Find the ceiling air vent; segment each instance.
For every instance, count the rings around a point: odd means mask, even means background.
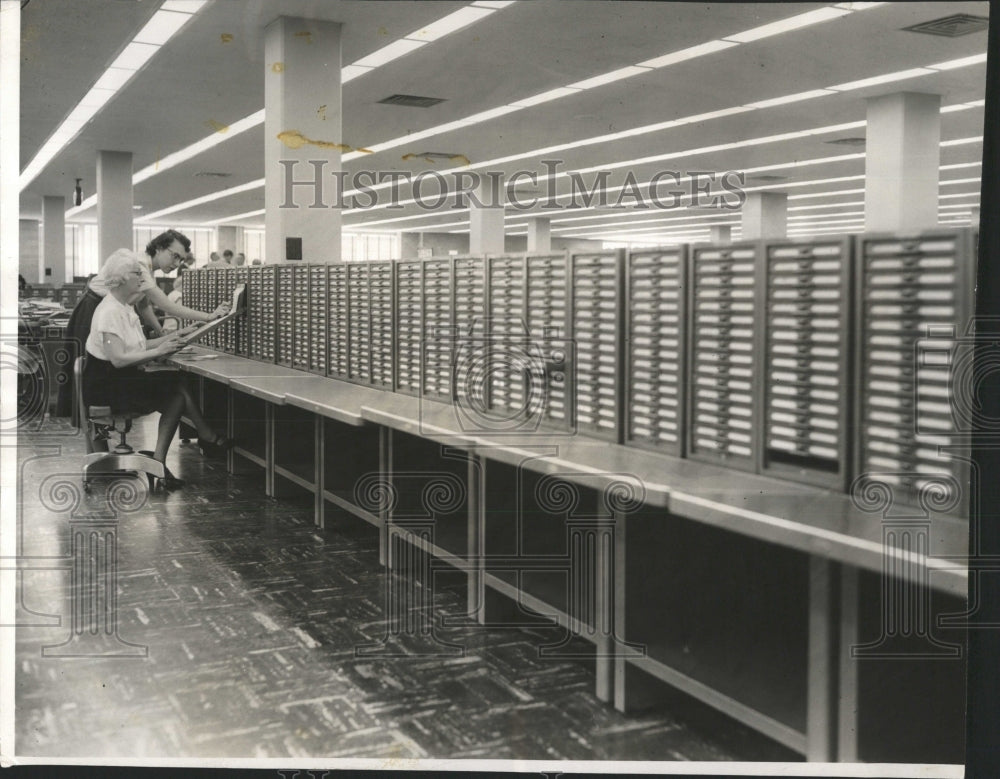
[[[224,178],[229,177],[233,174],[225,172],[220,172],[202,171],[194,174],[195,177],[218,178]]]
[[[428,108],[445,101],[445,99],[430,97],[400,94],[395,94],[376,102],[381,104]]]
[[[988,26],[988,18],[966,14],[954,14],[949,16],[902,28],[906,31],[946,37],[957,37],[986,30]]]
[[[863,137],[848,137],[846,138],[839,138],[826,141],[824,142],[828,144],[851,146],[864,146],[867,140]]]

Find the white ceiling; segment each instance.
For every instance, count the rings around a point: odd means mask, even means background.
[[[864,158],[787,168],[792,162],[864,152],[863,147],[829,144],[837,138],[865,136],[862,127],[706,153],[699,148],[865,120],[866,98],[903,90],[940,93],[943,107],[984,99],[985,63],[780,106],[760,109],[546,154],[538,149],[986,52],[986,31],[950,39],[904,31],[903,27],[957,13],[988,16],[988,3],[952,3],[890,3],[680,63],[347,162],[345,170],[445,170],[458,164],[401,158],[422,151],[454,152],[477,164],[502,157],[525,155],[489,170],[543,170],[541,158],[565,159],[563,170],[608,166],[653,155],[675,155],[659,161],[614,168],[609,183],[620,184],[629,170],[642,183],[659,170],[739,171],[774,165],[766,174],[786,177],[778,182],[747,180],[746,185],[789,192],[791,209],[806,205],[830,207],[789,213],[791,217],[859,211],[863,194],[834,194],[863,186],[861,180],[794,186],[802,181],[864,175]],[[716,4],[558,0],[523,0],[343,85],[342,143],[368,147],[682,49],[819,8],[824,4]],[[369,0],[214,0],[208,3],[21,193],[21,216],[38,219],[43,195],[71,195],[76,178],[82,179],[85,196],[94,193],[97,150],[131,150],[136,171],[211,134],[213,123],[230,124],[264,108],[263,28],[280,14],[342,22],[342,63],[348,64],[466,5],[459,2],[381,2]],[[22,12],[21,169],[159,6],[151,0],[30,0]],[[135,201],[146,214],[264,177],[264,128],[262,124],[136,186]],[[554,235],[591,237],[621,221],[674,219],[690,215],[692,225],[739,220],[734,212],[653,211],[552,213]],[[348,210],[343,217],[347,229],[378,221],[377,229],[434,230],[434,225],[468,221],[467,210],[429,214],[411,206],[397,210]],[[264,208],[264,189],[259,188],[165,216],[156,223],[194,225]],[[981,142],[942,148],[942,164],[976,164],[942,172],[942,180],[979,177]],[[983,108],[942,114],[942,141],[982,136]],[[377,104],[396,92],[445,99],[428,109]],[[941,200],[941,205],[978,202],[979,183],[941,186],[941,194],[968,193],[967,197]],[[508,229],[516,232],[526,213],[508,210]],[[94,221],[96,208],[80,212],[79,219]],[[262,225],[259,215],[234,223]],[[195,175],[200,172],[227,173],[223,179]],[[560,221],[595,214],[603,220]],[[635,236],[666,235],[655,229]]]

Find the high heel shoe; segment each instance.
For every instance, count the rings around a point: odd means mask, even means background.
[[[177,489],[184,486],[185,482],[175,476],[164,466],[165,477],[159,478],[151,474],[147,474],[150,492],[155,489],[157,482],[166,490],[170,490]]]
[[[235,443],[234,439],[217,435],[214,441],[209,441],[199,440],[199,445],[204,455],[208,457],[222,457],[226,452],[234,447]]]

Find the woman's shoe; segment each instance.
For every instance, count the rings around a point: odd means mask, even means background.
[[[204,455],[208,457],[222,457],[225,452],[233,448],[235,444],[234,439],[217,435],[215,440],[210,442],[209,441],[199,440],[199,445]]]
[[[164,466],[165,477],[159,478],[151,474],[147,473],[150,491],[155,489],[157,482],[166,490],[170,490],[177,489],[184,486],[185,482],[175,476]]]

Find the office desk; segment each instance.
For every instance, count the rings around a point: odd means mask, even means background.
[[[597,696],[626,711],[642,701],[650,674],[739,719],[813,760],[894,760],[893,740],[916,738],[929,744],[927,763],[962,759],[952,751],[961,733],[942,736],[942,730],[963,722],[962,632],[958,627],[942,641],[937,616],[964,612],[968,524],[959,518],[914,510],[886,517],[843,494],[587,438],[542,430],[511,434],[479,429],[451,405],[365,387],[231,356],[188,363],[187,368],[224,389],[230,430],[238,442],[237,454],[265,468],[267,494],[280,494],[287,483],[314,494],[318,526],[327,524],[329,504],[375,525],[380,535],[383,563],[395,569],[419,569],[427,582],[440,561],[467,573],[468,611],[484,624],[494,619],[489,593],[502,593],[530,611],[544,614],[594,645]],[[914,725],[912,690],[935,696],[936,710]],[[911,660],[898,646],[908,642],[920,645]]]

